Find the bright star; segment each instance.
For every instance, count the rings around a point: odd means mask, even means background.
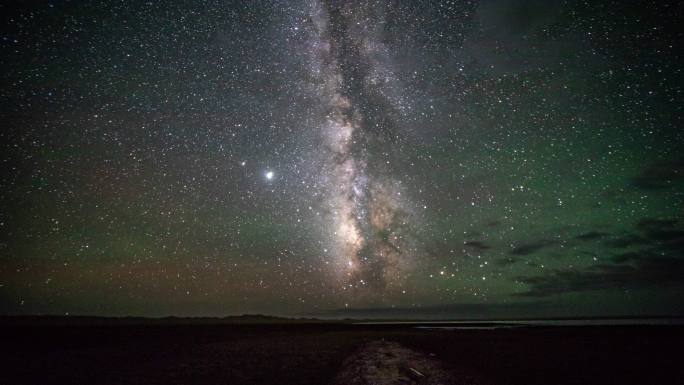
[[[274,172],[272,171],[268,171],[265,173],[265,177],[269,180],[273,179],[274,175]]]

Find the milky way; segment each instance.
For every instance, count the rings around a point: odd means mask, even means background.
[[[316,1],[312,0],[120,2],[88,1],[0,6],[5,21],[0,34],[0,314],[189,315],[269,314],[330,317],[502,317],[681,314],[684,291],[684,195],[682,69],[680,20],[683,5],[664,2],[503,0],[461,1],[382,0]]]
[[[318,97],[325,107],[321,127],[324,151],[319,154],[322,166],[321,183],[325,188],[327,219],[331,222],[326,228],[331,234],[330,254],[334,258],[333,267],[339,275],[344,289],[368,286],[376,292],[401,281],[415,253],[405,235],[410,209],[399,183],[388,176],[382,159],[369,154],[372,148],[392,145],[393,137],[397,137],[397,120],[403,107],[397,91],[400,86],[392,71],[386,48],[382,43],[384,24],[382,7],[347,3],[328,4],[313,2],[311,6],[311,18],[308,24],[312,62],[308,69]]]

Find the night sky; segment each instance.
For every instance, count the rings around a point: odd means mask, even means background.
[[[326,316],[507,317],[684,314],[684,93],[681,21],[684,7],[676,2],[574,1],[388,1],[104,1],[3,4],[0,40],[0,314],[35,314],[220,316],[247,313]]]

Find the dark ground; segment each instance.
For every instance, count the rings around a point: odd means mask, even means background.
[[[447,331],[415,329],[409,326],[329,324],[189,324],[134,325],[118,324],[93,326],[81,325],[56,325],[48,323],[30,326],[0,324],[0,383],[5,384],[299,384],[330,384],[347,358],[368,342],[380,340],[393,341],[441,361],[454,373],[470,373],[488,383],[503,384],[675,384],[684,382],[684,328],[679,326],[544,327],[491,330],[459,330]]]

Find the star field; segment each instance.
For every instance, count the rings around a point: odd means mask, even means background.
[[[213,316],[247,313],[326,316],[408,314],[429,317],[466,317],[476,312],[494,317],[682,314],[684,264],[682,91],[684,86],[678,17],[684,10],[680,4],[657,1],[638,4],[608,1],[371,1],[276,0],[255,2],[227,1],[122,2],[102,1],[1,5],[4,22],[0,37],[0,121],[0,314],[174,315]]]

